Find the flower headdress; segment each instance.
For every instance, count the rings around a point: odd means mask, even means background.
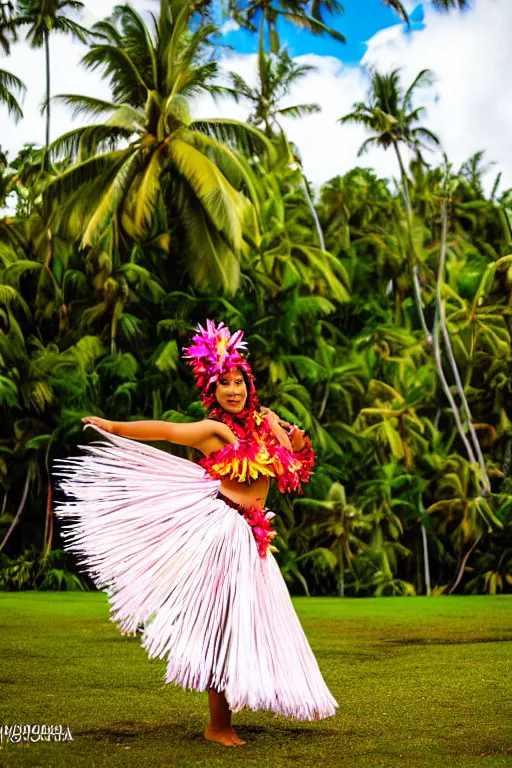
[[[197,386],[202,390],[202,399],[207,408],[212,408],[215,402],[215,394],[214,385],[219,378],[235,368],[239,368],[245,372],[249,381],[248,399],[243,412],[257,408],[257,399],[251,367],[248,361],[240,354],[240,350],[246,351],[248,345],[242,341],[244,331],[238,331],[232,334],[222,321],[216,328],[214,321],[207,319],[205,329],[199,324],[196,330],[197,334],[192,337],[193,344],[184,348],[185,353],[184,357],[192,367]]]

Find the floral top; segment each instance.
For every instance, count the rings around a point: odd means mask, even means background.
[[[257,412],[253,412],[252,417],[251,429],[238,434],[236,441],[200,459],[199,463],[213,479],[235,479],[249,484],[260,477],[265,476],[277,479],[279,492],[295,491],[303,495],[301,484],[309,481],[315,461],[309,438],[304,437],[305,445],[301,451],[293,452],[282,446],[270,427],[266,417]]]

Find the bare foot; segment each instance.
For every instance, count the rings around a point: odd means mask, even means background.
[[[205,729],[204,734],[205,739],[223,744],[225,746],[235,746],[247,743],[239,738],[232,727],[219,728],[215,728],[210,724],[208,724]]]

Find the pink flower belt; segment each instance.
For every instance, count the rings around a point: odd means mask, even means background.
[[[268,510],[262,509],[254,505],[248,507],[237,503],[225,496],[219,490],[217,496],[229,506],[237,510],[246,520],[251,527],[257,546],[259,557],[264,559],[269,551],[278,551],[277,548],[271,545],[272,539],[278,534],[271,526],[270,521],[276,514]]]

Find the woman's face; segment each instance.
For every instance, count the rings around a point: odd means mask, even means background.
[[[226,374],[220,377],[216,383],[216,389],[215,393],[217,401],[221,407],[229,413],[236,414],[243,410],[247,399],[247,389],[243,375],[239,369],[233,369]]]

